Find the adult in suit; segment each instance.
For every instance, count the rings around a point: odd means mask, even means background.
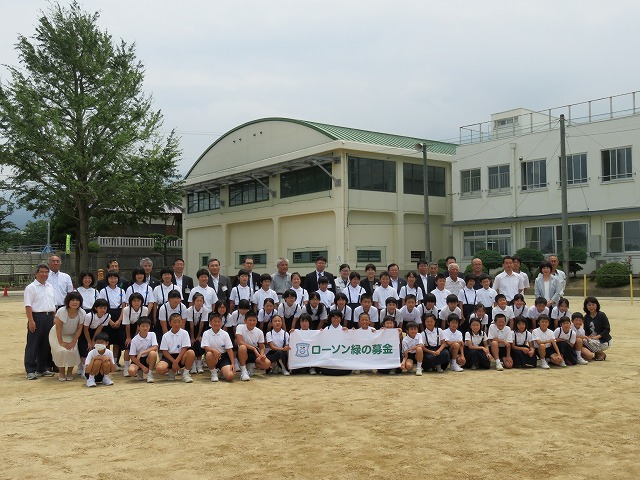
[[[209,276],[208,285],[215,290],[219,300],[223,302],[228,306],[228,302],[232,287],[232,283],[230,278],[220,274],[221,263],[218,259],[210,259],[208,263]]]
[[[105,278],[97,282],[96,289],[99,291],[106,287],[108,284],[106,280],[106,272],[111,271],[115,271],[119,273],[119,262],[115,259],[110,259],[107,264],[107,268],[105,272]],[[122,274],[117,286],[126,291],[130,284],[129,282],[123,279],[123,275]]]
[[[305,276],[303,289],[304,287],[309,293],[317,291],[319,289],[318,284],[318,279],[322,276],[328,278],[329,282],[328,288],[335,294],[339,292],[336,291],[335,279],[333,275],[325,270],[327,261],[326,257],[320,256],[315,261],[316,269]]]
[[[152,276],[153,266],[153,261],[148,257],[146,257],[140,260],[140,268],[144,269],[145,275],[145,280],[148,285],[153,289],[161,283],[160,281]]]
[[[418,263],[418,268],[419,274],[416,283],[417,286],[422,289],[423,298],[430,292],[436,288],[436,284],[435,280],[438,273],[438,266],[436,262],[427,263],[426,260],[420,260]]]
[[[387,270],[389,273],[391,280],[390,285],[394,287],[397,293],[399,294],[402,287],[407,285],[407,281],[399,276],[399,267],[396,263],[392,263],[388,265]]]
[[[254,263],[254,258],[249,256],[244,258],[242,265],[242,269],[246,270],[249,274],[249,279],[248,284],[251,288],[252,293],[256,291],[261,287],[260,282],[260,275],[254,272],[253,273]],[[240,284],[236,275],[233,280],[232,285],[234,287]]]
[[[376,287],[380,285],[379,280],[375,275],[376,273],[376,268],[374,264],[366,264],[365,269],[366,277],[361,279],[360,284],[361,287],[364,288],[367,294],[372,295]]]
[[[189,295],[194,286],[193,278],[189,276],[183,274],[185,264],[183,259],[179,258],[173,262],[173,267],[175,282],[179,290],[181,291],[183,299],[183,304],[188,307],[188,301]]]

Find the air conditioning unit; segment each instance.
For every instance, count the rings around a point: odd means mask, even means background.
[[[591,254],[600,254],[601,252],[601,235],[591,235],[589,239],[589,247],[588,249]]]

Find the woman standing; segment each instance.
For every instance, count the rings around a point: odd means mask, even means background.
[[[541,297],[545,298],[550,311],[557,303],[560,298],[563,294],[562,288],[556,276],[551,275],[552,265],[548,262],[542,262],[539,269],[540,273],[536,279],[534,289],[536,298]]]

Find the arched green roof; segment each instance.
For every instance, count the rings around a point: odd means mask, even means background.
[[[332,140],[340,140],[393,147],[401,148],[414,149],[416,143],[427,142],[429,152],[440,153],[448,155],[454,155],[456,151],[456,145],[451,143],[441,142],[398,135],[352,128],[294,119],[277,117],[269,117],[254,120],[238,126],[225,133],[206,149],[194,164],[186,175],[187,178],[191,172],[203,157],[219,142],[227,136],[240,129],[252,124],[268,121],[273,121],[288,122],[302,125],[315,130],[325,135]]]

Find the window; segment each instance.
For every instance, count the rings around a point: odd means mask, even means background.
[[[267,188],[255,180],[249,181],[229,186],[229,205],[234,206],[247,204],[269,200],[269,192]],[[267,177],[260,179],[264,184],[268,186],[269,179]]]
[[[541,160],[536,160],[524,162],[521,165],[521,189],[524,191],[543,188],[547,187],[546,166],[546,159],[539,159]]]
[[[562,225],[552,226],[530,227],[525,228],[525,247],[536,249],[546,254],[557,253],[562,251]],[[569,226],[569,239],[571,247],[581,247],[586,249],[588,246],[588,228],[587,224],[574,224]]]
[[[189,213],[218,209],[220,208],[220,189],[215,189],[211,191],[189,193],[187,199],[188,200],[187,211]]]
[[[607,253],[617,253],[636,252],[640,251],[640,220],[633,221],[611,222],[606,224],[606,231]]]
[[[583,154],[566,155],[567,171],[567,185],[573,185],[587,183],[588,179],[587,174],[587,157],[586,153],[581,153]]]
[[[382,263],[382,249],[363,249],[357,248],[357,264],[378,263]]]
[[[306,250],[304,251],[293,251],[292,255],[290,255],[293,264],[308,264],[315,263],[316,259],[321,256],[328,258],[328,250]]]
[[[494,121],[495,128],[499,128],[501,127],[517,125],[518,123],[518,118],[516,115],[515,117],[511,117],[500,119]]]
[[[403,163],[403,186],[405,194],[410,194],[423,195],[424,191],[423,180],[423,165],[407,163]],[[442,197],[446,196],[445,173],[445,167],[428,166],[428,186],[429,196],[438,196]]]
[[[203,267],[207,267],[210,258],[210,254],[208,253],[200,253],[199,255],[200,261],[200,265]]]
[[[331,181],[331,177],[324,172],[319,166],[312,167],[286,173],[280,174],[280,196],[283,198],[312,193],[331,190],[332,186]],[[327,170],[331,171],[331,164],[324,165]]]
[[[254,265],[267,265],[267,255],[265,252],[257,253],[248,252],[238,253],[238,264],[239,266],[243,264],[246,257],[251,257],[254,261]]]
[[[419,261],[423,259],[426,259],[425,251],[411,251],[410,254],[410,261],[413,262],[417,263]]]
[[[477,251],[484,250],[492,250],[497,252],[501,255],[509,255],[511,252],[511,229],[491,229],[487,230],[468,231],[463,233],[464,251],[464,257],[469,258],[473,257]]]
[[[632,177],[632,164],[631,147],[615,149],[601,151],[602,159],[602,181],[605,182]]]
[[[478,169],[462,170],[461,173],[461,193],[464,197],[464,195],[476,194],[481,192],[481,175],[479,167]]]
[[[510,188],[510,166],[507,164],[503,165],[488,167],[489,186],[489,190],[492,191],[501,190]]]
[[[383,160],[377,160],[365,158],[353,157],[349,156],[349,188],[359,190],[363,190],[385,192],[396,192],[396,166],[395,162]]]

